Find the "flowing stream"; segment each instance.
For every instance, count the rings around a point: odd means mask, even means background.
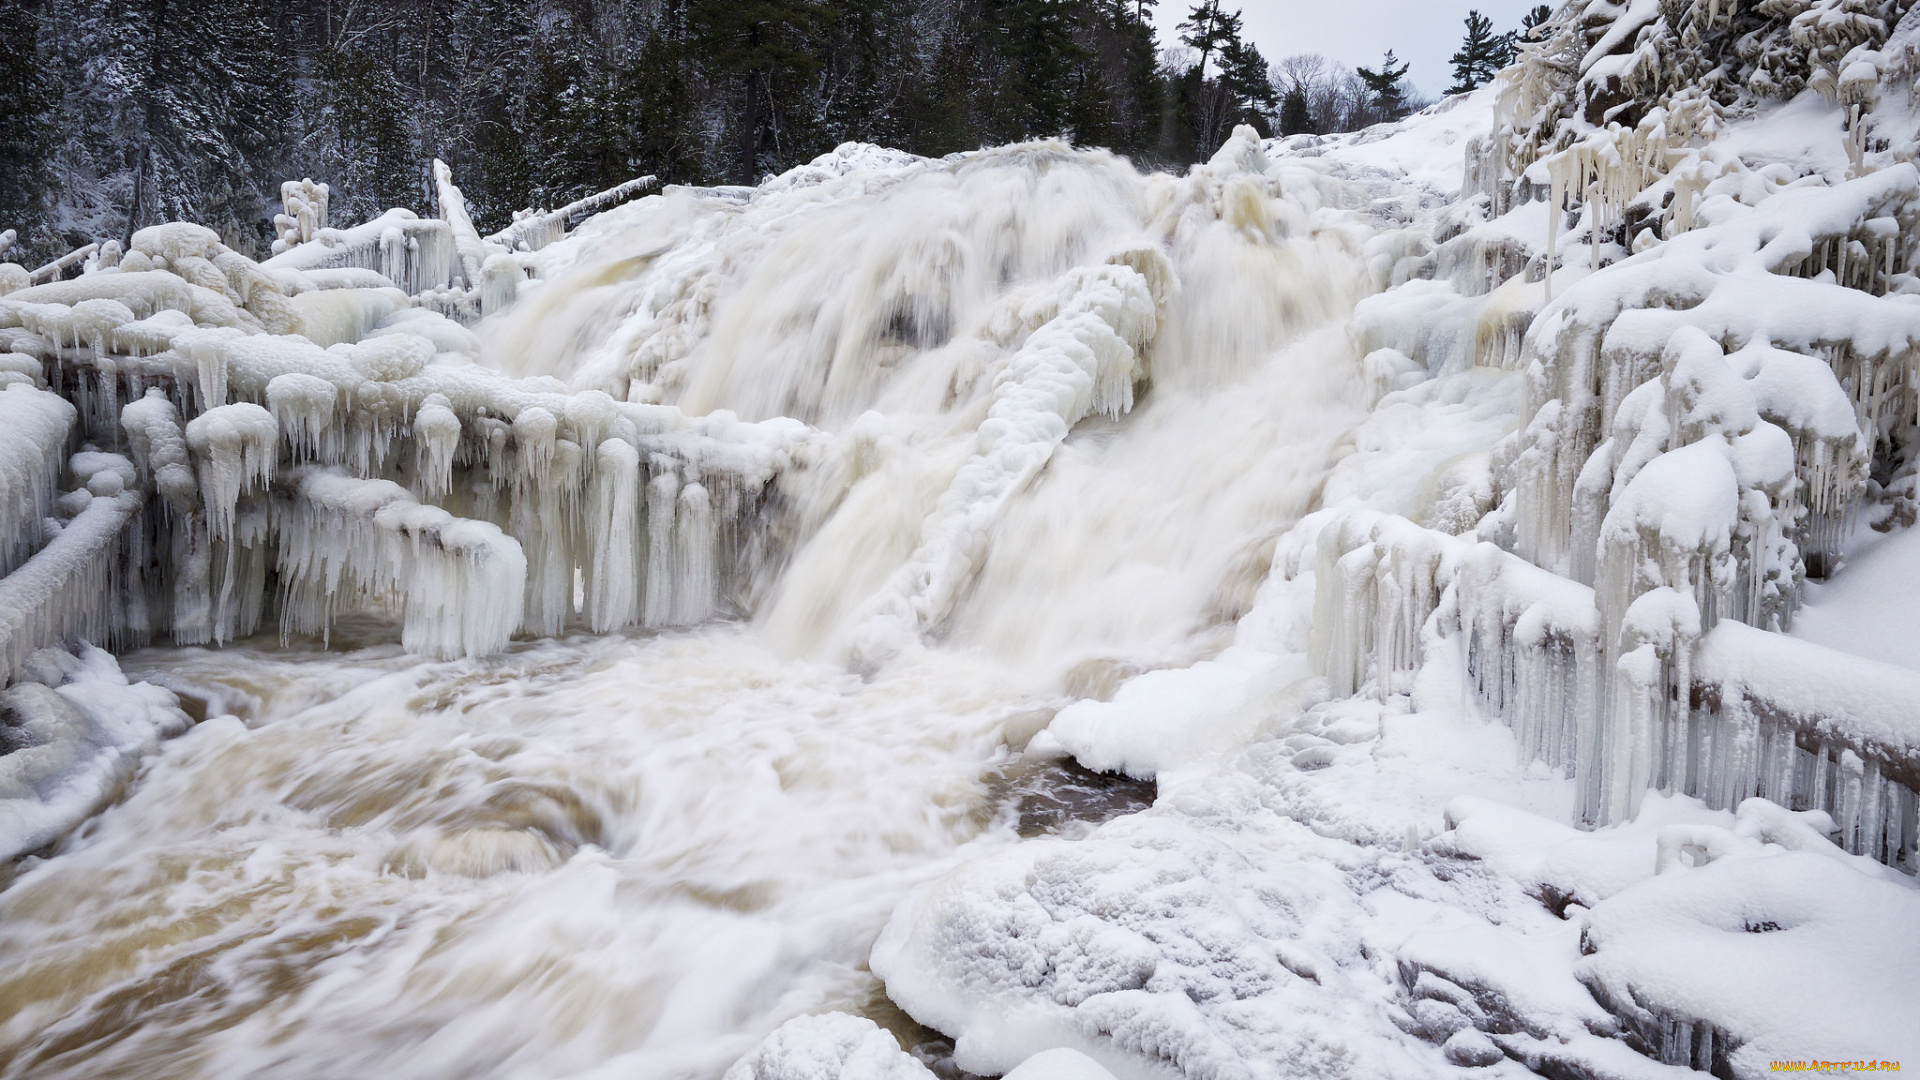
[[[1308,510],[1365,406],[1347,315],[1371,287],[1358,194],[1305,167],[1270,173],[1255,145],[1239,140],[1191,177],[1143,176],[1115,157],[1045,145],[763,188],[749,203],[680,191],[609,214],[547,254],[547,281],[480,331],[499,367],[689,410],[794,417],[831,434],[837,458],[796,475],[779,495],[789,513],[733,619],[685,631],[523,641],[487,661],[426,662],[400,651],[393,627],[368,619],[319,642],[259,639],[221,650],[153,649],[122,659],[127,674],[182,690],[210,717],[152,758],[118,803],[0,893],[0,1077],[714,1077],[788,1016],[834,1008],[863,1013],[923,1041],[864,968],[868,948],[904,892],[980,850],[1142,805],[1145,793],[1020,753],[1059,708],[1139,672],[1216,654],[1266,574],[1274,536]],[[1151,330],[1133,357],[1131,410],[1069,418],[1039,467],[994,503],[964,491],[1010,359],[1034,339],[1074,267],[1131,266],[1153,291]],[[957,570],[942,603],[919,602],[917,632],[878,655],[856,656],[877,606],[918,550]],[[956,508],[971,540],[940,549],[935,521]]]

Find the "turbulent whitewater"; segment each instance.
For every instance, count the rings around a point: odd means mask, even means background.
[[[1912,137],[1919,19],[1898,3],[1624,4],[1573,2],[1496,86],[1359,135],[1263,141],[1247,128],[1182,177],[1050,141],[927,160],[855,143],[753,188],[651,188],[646,180],[482,238],[440,165],[440,219],[405,212],[331,229],[324,184],[289,183],[274,256],[256,264],[195,225],[158,225],[96,252],[78,277],[0,273],[0,1076],[1055,1078],[1764,1075],[1774,1059],[1917,1059],[1920,626],[1890,598],[1910,592],[1920,389],[1920,183]]]

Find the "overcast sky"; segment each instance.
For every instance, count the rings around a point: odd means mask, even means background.
[[[1375,66],[1387,48],[1411,63],[1409,78],[1421,91],[1436,97],[1452,83],[1449,58],[1460,45],[1467,11],[1475,8],[1493,20],[1496,31],[1518,28],[1522,15],[1540,0],[1223,0],[1223,9],[1241,8],[1245,33],[1270,62],[1298,53],[1321,53],[1348,66]],[[1177,24],[1185,18],[1194,0],[1160,0],[1156,21],[1162,45],[1178,42]]]

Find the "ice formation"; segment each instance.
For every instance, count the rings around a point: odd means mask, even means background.
[[[0,859],[8,860],[50,846],[114,798],[117,788],[130,778],[139,759],[162,738],[182,732],[191,722],[169,691],[145,682],[130,683],[107,651],[85,645],[73,653],[51,648],[33,653],[24,664],[20,680],[0,692],[0,787]]]
[[[9,294],[1,320],[33,336],[15,369],[38,371],[37,353],[53,358],[51,384],[80,405],[77,438],[132,453],[160,505],[139,520],[138,558],[151,551],[163,570],[156,580],[131,571],[117,587],[152,594],[138,599],[102,595],[117,643],[168,634],[180,642],[223,641],[252,632],[277,604],[283,630],[320,633],[336,614],[406,595],[406,640],[435,655],[480,655],[498,650],[521,627],[555,634],[569,622],[575,566],[599,582],[627,581],[636,600],[615,612],[597,604],[588,620],[596,629],[693,623],[728,604],[742,556],[733,519],[749,514],[786,457],[811,437],[791,421],[747,426],[724,416],[689,418],[672,408],[622,404],[598,394],[572,395],[550,380],[511,380],[472,365],[478,345],[470,332],[382,281],[356,287],[311,281],[359,241],[318,230],[263,265],[238,257],[197,226],[176,224],[140,230],[120,267]],[[8,498],[23,500],[7,555],[16,564],[34,545],[69,436],[73,406],[32,388],[20,400],[19,438],[41,443],[39,465],[23,455]],[[619,457],[618,445],[644,466],[629,474],[678,493],[623,504],[646,526],[615,553],[590,547],[620,495],[596,475],[596,462]],[[336,466],[387,494],[313,496],[312,470],[276,486],[276,464]],[[289,217],[320,222],[324,192],[289,186]],[[46,630],[11,647],[31,650],[76,630],[75,616],[40,623]],[[411,271],[392,275],[425,295],[436,286]],[[426,502],[402,512],[396,491]]]
[[[51,965],[84,939],[44,897],[143,853],[131,823],[241,761],[234,816],[191,802],[244,857],[246,879],[307,882],[239,903],[211,871],[205,910],[247,1017],[209,993],[204,1029],[89,1042],[113,993],[147,985],[117,958],[76,974],[45,1038],[0,1015],[0,1045],[53,1072],[152,1060],[211,1073],[320,1053],[345,1026],[377,1035],[338,1067],[416,1073],[919,1079],[956,1069],[1028,1080],[1487,1075],[1758,1077],[1773,1060],[1908,1055],[1920,993],[1908,929],[1920,916],[1920,674],[1799,627],[1857,573],[1915,522],[1920,410],[1920,178],[1913,129],[1920,12],[1895,0],[1570,1],[1494,87],[1362,134],[1266,141],[1244,128],[1186,176],[1144,176],[1117,157],[1049,141],[930,160],[854,143],[753,188],[653,188],[648,177],[480,236],[446,165],[434,163],[437,212],[332,228],[325,184],[288,183],[273,256],[255,264],[192,224],[158,225],[45,272],[0,273],[0,592],[6,843],[39,851],[96,808],[154,740],[184,725],[156,689],[115,683],[99,650],[166,641],[140,672],[196,688],[210,714],[123,807],[0,896],[0,937]],[[1117,784],[1158,793],[1044,836],[1005,795],[1011,774]],[[320,976],[283,995],[274,927],[316,921]],[[187,929],[152,949],[160,970],[212,942]],[[168,859],[205,841],[192,817],[167,825]],[[357,650],[349,667],[247,638]],[[141,699],[114,727],[86,684]]]

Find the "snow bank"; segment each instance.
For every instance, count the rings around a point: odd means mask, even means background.
[[[1816,851],[1781,850],[1710,827],[1684,839],[1707,841],[1700,865],[1673,864],[1669,870],[1598,905],[1587,919],[1577,974],[1610,1009],[1623,1017],[1669,1063],[1744,1077],[1769,1075],[1770,1062],[1782,1060],[1912,1060],[1920,1046],[1911,1018],[1920,1007],[1920,946],[1910,934],[1885,934],[1883,928],[1914,925],[1920,917],[1920,896],[1907,884],[1877,880]]]

